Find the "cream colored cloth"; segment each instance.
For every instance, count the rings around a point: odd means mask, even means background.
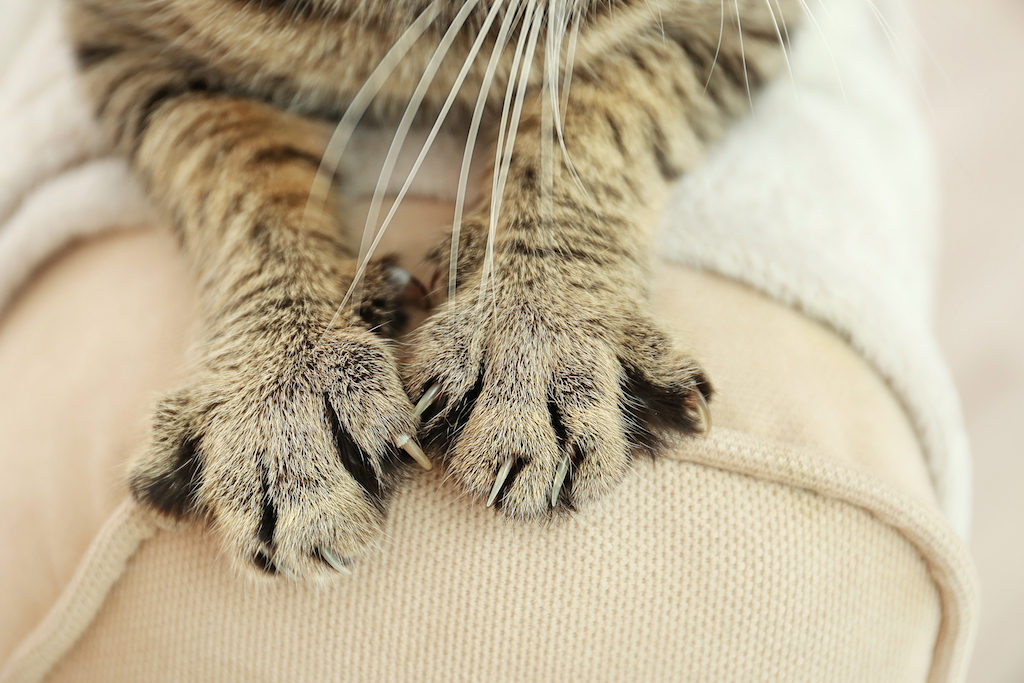
[[[852,350],[826,329],[738,284],[667,265],[657,272],[655,310],[695,348],[718,383],[715,430],[710,440],[688,439],[656,463],[642,461],[602,505],[561,526],[511,529],[478,501],[463,499],[438,473],[419,477],[397,501],[380,556],[358,567],[355,576],[327,587],[304,588],[284,580],[254,585],[239,580],[219,557],[215,538],[201,531],[163,532],[130,504],[118,507],[72,578],[69,563],[58,568],[71,583],[59,600],[38,570],[46,564],[18,547],[4,578],[21,586],[4,613],[42,617],[46,598],[57,603],[0,674],[2,681],[218,680],[315,681],[597,680],[962,681],[978,609],[972,571],[963,546],[939,512],[913,431],[886,386]],[[78,416],[71,410],[0,410],[0,425],[20,453],[35,441],[40,422],[57,418],[72,432],[105,417],[104,430],[81,443],[50,446],[70,482],[105,472],[107,485],[92,494],[111,510],[117,505],[115,461],[134,451],[148,404],[138,398],[171,386],[192,329],[191,284],[169,234],[145,232],[98,240],[57,263],[15,304],[0,331],[0,376],[18,396],[40,379],[66,400],[92,403],[92,414]],[[71,330],[50,356],[14,357],[47,326]],[[37,522],[32,530],[59,542],[76,536],[66,525],[82,513],[57,506],[48,524]],[[443,213],[410,204],[405,224],[443,223]],[[44,509],[64,492],[28,491]],[[72,374],[80,361],[65,349],[87,348],[90,364]],[[117,382],[102,383],[113,368],[124,373]]]

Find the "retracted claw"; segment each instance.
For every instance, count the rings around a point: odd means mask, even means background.
[[[393,266],[387,271],[387,280],[393,287],[401,292],[400,297],[401,304],[418,306],[426,309],[424,302],[429,298],[429,293],[422,283],[403,267]]]
[[[509,458],[501,467],[498,472],[496,479],[492,487],[486,506],[491,507],[497,498],[501,489],[511,470],[513,462],[513,458]]]
[[[441,388],[439,384],[434,384],[426,391],[420,399],[415,407],[413,414],[415,418],[419,419],[424,412],[428,409],[440,392]]]
[[[387,270],[387,279],[390,284],[397,288],[403,288],[411,283],[413,278],[410,272],[404,268],[397,266],[393,266]]]
[[[712,427],[712,416],[707,402],[702,392],[698,390],[693,391],[694,401],[694,407],[697,413],[701,423],[701,433],[704,437],[710,434]]]
[[[165,531],[177,531],[183,528],[182,522],[161,514],[152,514],[152,520],[157,527]]]
[[[412,437],[408,435],[403,435],[397,440],[396,445],[407,453],[424,469],[428,471],[432,469],[432,464],[423,451]]]
[[[570,458],[567,454],[559,464],[556,471],[551,494],[551,506],[555,508],[562,488],[570,467]]]
[[[342,563],[334,553],[326,549],[322,548],[319,551],[320,556],[333,568],[339,572],[346,575],[352,575],[352,571]]]

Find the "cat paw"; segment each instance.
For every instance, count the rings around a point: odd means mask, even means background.
[[[698,364],[681,354],[649,318],[630,309],[608,310],[557,300],[521,299],[513,305],[479,306],[475,295],[460,294],[449,306],[419,329],[410,345],[412,356],[406,364],[406,383],[411,395],[419,398],[415,413],[422,421],[423,443],[443,460],[454,479],[467,490],[513,519],[537,519],[580,508],[597,500],[624,476],[637,452],[656,453],[668,432],[706,433],[711,427],[707,404],[712,388]]]
[[[244,571],[308,579],[349,572],[352,564],[373,550],[382,535],[388,503],[413,458],[430,467],[414,439],[416,424],[389,347],[377,336],[354,327],[297,345],[284,341],[267,349],[254,343],[238,363],[207,364],[188,387],[166,396],[155,413],[151,446],[130,472],[130,489],[138,501],[155,512],[164,525],[205,519],[220,535],[231,559]]]

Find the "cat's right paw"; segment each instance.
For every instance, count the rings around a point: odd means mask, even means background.
[[[588,296],[551,278],[543,285],[517,286],[527,278],[509,268],[496,278],[492,296],[478,285],[466,287],[416,332],[404,370],[410,394],[419,397],[416,414],[422,416],[424,441],[446,466],[452,480],[514,521],[542,520],[579,510],[601,499],[629,470],[636,453],[658,454],[668,433],[706,434],[712,425],[708,405],[713,389],[699,364],[678,349],[641,306],[625,296]]]
[[[430,466],[412,439],[416,428],[412,406],[403,389],[387,342],[364,330],[349,329],[292,349],[278,348],[268,357],[197,377],[188,388],[165,397],[155,414],[151,447],[130,471],[130,485],[135,498],[167,522],[205,518],[220,535],[239,568],[306,579],[348,572],[355,561],[369,553],[381,538],[388,503],[413,455]]]

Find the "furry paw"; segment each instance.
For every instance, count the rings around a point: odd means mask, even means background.
[[[240,568],[303,578],[349,572],[348,566],[371,550],[380,538],[389,500],[410,460],[401,447],[425,460],[412,438],[416,427],[411,404],[399,379],[390,348],[377,336],[355,327],[320,336],[257,338],[215,351],[189,387],[166,396],[156,411],[151,447],[130,472],[130,488],[137,499],[168,521],[207,519],[221,535],[229,554]]]
[[[678,352],[651,320],[631,306],[611,306],[597,298],[585,299],[576,294],[547,293],[539,297],[500,295],[483,304],[479,288],[467,287],[449,306],[419,329],[412,343],[413,356],[406,365],[409,393],[420,398],[416,415],[422,414],[424,443],[444,460],[452,475],[462,486],[514,519],[539,519],[561,510],[572,510],[596,500],[624,475],[636,451],[655,452],[666,430],[700,434],[711,427],[707,404],[712,388],[698,365]]]

